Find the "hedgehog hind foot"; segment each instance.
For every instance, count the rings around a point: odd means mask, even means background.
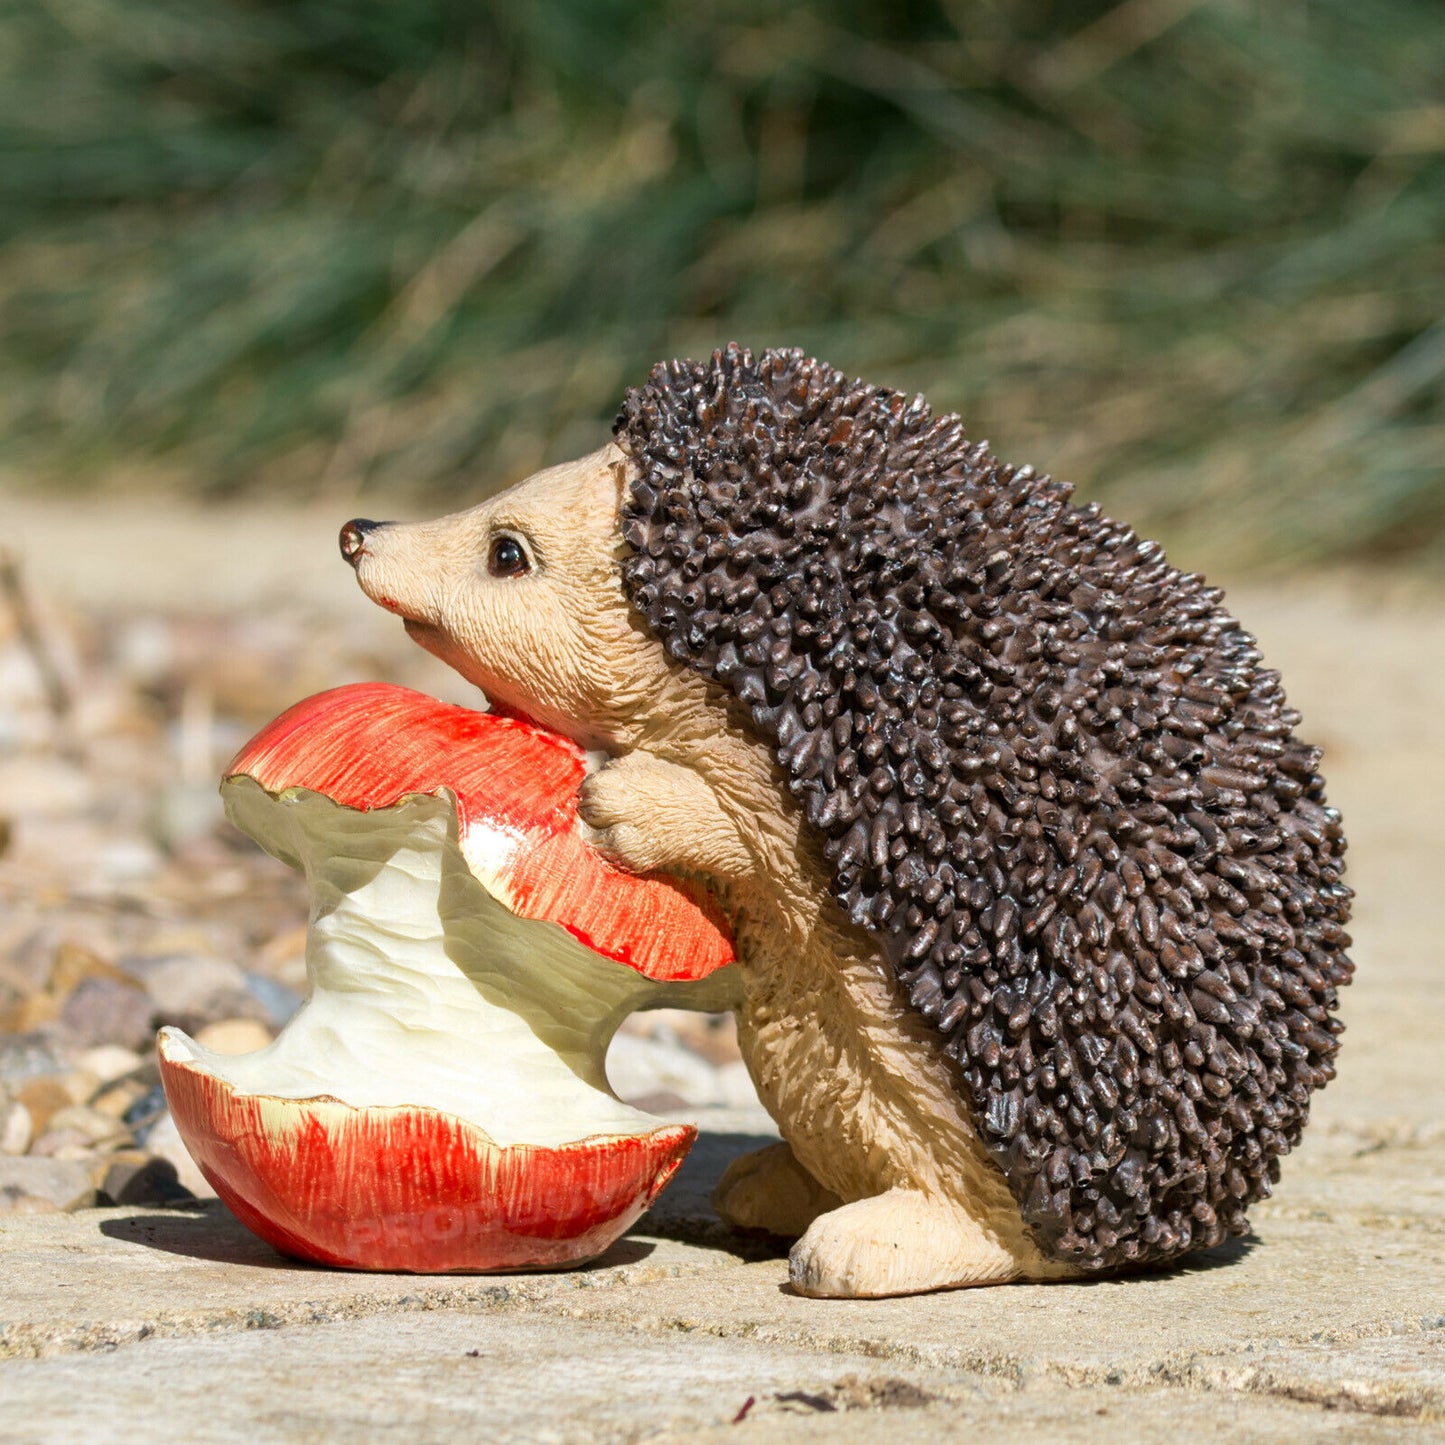
[[[778,1143],[732,1160],[712,1194],[713,1205],[722,1219],[735,1228],[760,1231],[790,1239],[798,1239],[819,1216],[839,1208],[841,1200],[820,1184],[799,1164],[787,1143]]]
[[[790,1257],[790,1283],[796,1293],[817,1298],[871,1298],[913,1294],[1040,1277],[1040,1272],[955,1204],[941,1201],[916,1190],[899,1188],[840,1207],[817,1218],[793,1248]]]

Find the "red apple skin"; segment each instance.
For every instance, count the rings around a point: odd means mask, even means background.
[[[697,1134],[692,1126],[662,1126],[644,1135],[599,1137],[554,1148],[520,1145],[499,1148],[474,1126],[453,1116],[422,1108],[355,1108],[327,1098],[299,1100],[236,1093],[228,1084],[186,1063],[169,1059],[161,1048],[159,1070],[176,1124],[204,1175],[241,1222],[285,1255],[336,1267],[385,1272],[442,1273],[537,1269],[570,1265],[601,1254],[635,1222],[676,1172]]]
[[[359,810],[385,809],[410,794],[454,793],[462,838],[485,829],[489,874],[483,879],[518,916],[557,923],[593,950],[658,981],[697,980],[734,961],[732,936],[718,908],[701,890],[660,875],[635,875],[613,865],[581,837],[577,793],[585,774],[584,752],[573,743],[523,720],[453,706],[392,684],[363,682],[316,695],[297,704],[262,729],[232,761],[226,777],[249,776],[273,795],[293,786],[321,793],[337,803]]]

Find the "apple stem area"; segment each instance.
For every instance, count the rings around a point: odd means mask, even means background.
[[[606,1049],[620,1021],[637,1009],[669,1005],[713,1010],[728,1007],[732,968],[693,984],[660,983],[591,951],[557,924],[519,918],[493,896],[470,871],[459,845],[456,809],[449,795],[410,795],[388,808],[365,811],[340,806],[319,793],[297,788],[273,794],[241,775],[225,783],[226,805],[233,820],[270,852],[305,871],[313,899],[306,957],[311,996],[272,1044],[249,1055],[220,1055],[204,1049],[175,1029],[166,1031],[162,1046],[169,1058],[215,1076],[242,1094],[289,1099],[331,1098],[356,1108],[407,1106],[438,1110],[476,1125],[494,1144],[553,1147],[596,1136],[640,1134],[657,1122],[614,1097],[605,1078]]]

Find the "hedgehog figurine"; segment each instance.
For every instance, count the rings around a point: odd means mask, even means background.
[[[1246,1232],[1248,1205],[1267,1195],[1306,1120],[1310,1093],[1334,1075],[1337,991],[1351,977],[1341,825],[1279,682],[1215,590],[1048,476],[1002,464],[951,415],[844,375],[794,349],[750,353],[733,345],[704,362],[665,362],[625,398],[612,445],[532,477],[469,511],[424,524],[349,522],[341,542],[364,590],[493,700],[607,755],[583,785],[582,813],[603,846],[629,868],[688,876],[711,888],[734,923],[741,976],[739,1045],[784,1142],[733,1162],[714,1197],[730,1223],[792,1237],[791,1285],[806,1296],[882,1296],[1013,1280],[1075,1277],[1170,1261]]]

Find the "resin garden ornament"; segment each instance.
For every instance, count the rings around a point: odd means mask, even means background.
[[[349,522],[341,544],[365,592],[486,694],[494,709],[575,760],[576,806],[610,879],[694,889],[728,920],[737,965],[667,986],[623,972],[579,1013],[580,987],[533,1033],[578,1029],[571,1073],[597,1086],[593,1137],[662,1141],[602,1092],[598,1042],[621,1009],[728,995],[750,1073],[785,1142],[733,1163],[714,1196],[727,1221],[792,1237],[791,1285],[809,1296],[877,1296],[1011,1280],[1069,1278],[1173,1260],[1241,1233],[1306,1121],[1310,1094],[1334,1074],[1336,990],[1350,977],[1340,825],[1279,682],[1215,591],[1048,477],[1000,463],[953,418],[788,351],[753,354],[733,346],[704,362],[667,362],[626,398],[612,444],[453,516],[418,524]],[[357,798],[242,757],[236,815],[251,828],[301,787],[316,817],[269,847],[307,860],[315,888],[345,891],[353,931],[386,902],[356,887],[352,825]],[[431,827],[444,860],[439,916],[470,942],[476,882],[491,876],[450,839],[450,794],[392,802],[398,829]],[[486,975],[515,1011],[553,966],[533,961],[515,920],[500,931],[518,947]],[[469,1046],[460,1027],[448,1089],[481,1088],[514,1036]],[[490,1131],[489,1116],[440,1089],[423,1102]],[[308,1062],[345,1054],[340,1020],[298,1052]],[[414,1104],[402,1055],[389,1065],[399,1093],[362,1104]],[[223,1077],[238,1101],[260,1097],[239,1061]],[[523,916],[524,890],[506,882],[491,894]],[[385,945],[408,930],[401,902]],[[314,1087],[298,1072],[284,1093]]]

